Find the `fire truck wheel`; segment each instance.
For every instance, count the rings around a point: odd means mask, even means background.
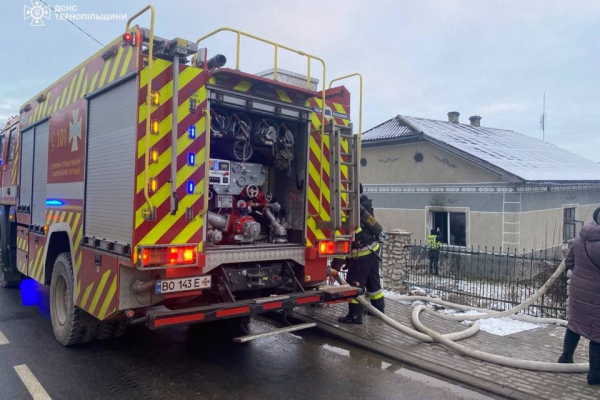
[[[126,330],[127,326],[127,321],[108,321],[106,322],[102,322],[99,326],[95,336],[96,340],[103,340],[111,338],[116,338],[122,336]]]
[[[85,319],[85,313],[80,308],[75,306],[73,298],[74,288],[73,268],[70,253],[62,253],[57,258],[54,264],[51,280],[50,291],[50,309],[52,325],[55,337],[64,346],[68,346],[89,341],[93,339],[97,328],[97,324],[84,324],[82,320]]]

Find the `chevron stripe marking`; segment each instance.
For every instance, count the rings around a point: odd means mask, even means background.
[[[86,308],[87,301],[92,290],[95,284],[95,282],[93,282],[89,285],[88,285],[85,291],[82,299],[80,305],[83,309],[87,309]]]
[[[139,244],[148,245],[154,244],[168,230],[176,223],[186,210],[186,208],[192,206],[194,202],[198,199],[198,196],[192,195],[187,195],[180,201],[178,215],[168,215],[161,219],[156,225],[143,239],[139,241]],[[198,185],[198,187],[204,187],[204,178]]]
[[[95,315],[95,310],[97,306],[105,286],[108,279],[112,271],[108,270],[103,273],[103,274],[96,290],[93,298],[89,308],[87,309],[90,313]]]
[[[128,46],[128,50],[122,67],[120,72],[119,77],[121,77],[125,75],[129,66],[133,52],[133,48],[130,46]]]
[[[117,279],[116,275],[113,279],[105,298],[103,303],[100,309],[98,314],[98,318],[102,320],[106,315],[106,313],[114,297],[116,290],[117,283]]]
[[[108,83],[112,82],[116,76],[120,61],[124,52],[124,47],[119,47],[115,61],[114,61],[112,69],[110,73],[109,78],[107,82]]]
[[[170,185],[166,184],[161,186],[157,192],[151,196],[151,200],[155,207],[160,207],[170,196]],[[184,186],[187,180],[198,168],[186,165],[177,172],[176,176],[177,182],[180,182],[178,189]],[[136,212],[136,230],[144,221],[143,211],[147,207],[144,203]],[[204,159],[205,151],[204,147],[198,154],[197,159]],[[201,183],[196,186],[200,189],[204,191],[204,186]],[[186,195],[186,198],[195,196]],[[185,208],[180,208],[180,210],[185,210]],[[201,195],[205,193],[202,192]]]

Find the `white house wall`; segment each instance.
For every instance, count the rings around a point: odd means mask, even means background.
[[[499,176],[491,173],[472,163],[452,154],[433,144],[424,142],[377,147],[363,147],[361,157],[366,160],[366,166],[361,167],[361,179],[362,183],[374,184],[393,183],[397,184],[438,183],[464,183],[497,182],[501,180]],[[414,158],[417,153],[421,153],[423,158],[422,162],[416,162]]]

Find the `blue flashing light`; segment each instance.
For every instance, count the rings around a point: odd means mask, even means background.
[[[191,166],[195,166],[195,153],[193,152],[189,152],[188,155],[188,164]]]
[[[64,204],[64,202],[59,200],[53,199],[49,199],[45,201],[46,206],[63,206]]]
[[[190,139],[195,139],[196,137],[196,129],[195,125],[190,125],[188,129],[188,134]]]
[[[194,181],[189,180],[187,183],[187,193],[189,194],[193,194],[195,186]]]
[[[2,159],[0,159],[0,165],[4,164],[3,163]]]

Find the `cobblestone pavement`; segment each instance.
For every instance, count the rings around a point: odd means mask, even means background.
[[[423,343],[402,334],[386,325],[374,317],[366,317],[364,325],[345,325],[337,322],[337,317],[344,314],[347,308],[344,303],[323,308],[298,309],[297,314],[300,319],[316,321],[319,328],[339,337],[423,369],[505,397],[520,399],[593,400],[600,399],[600,387],[592,387],[587,384],[585,374],[564,374],[537,372],[509,368],[465,357],[441,345]],[[507,336],[498,336],[483,331],[460,343],[472,348],[506,356],[542,361],[556,361],[562,350],[562,342],[565,329],[558,326],[548,326]],[[466,329],[465,325],[451,321],[447,321],[433,315],[422,314],[421,320],[426,325],[442,333],[449,333]],[[407,326],[411,326],[411,306],[387,299],[386,314]],[[578,362],[586,362],[588,345],[583,338],[575,357]]]

